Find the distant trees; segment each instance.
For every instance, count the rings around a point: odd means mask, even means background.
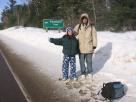
[[[29,17],[27,7],[27,5],[23,4],[25,5],[16,5],[16,1],[14,0],[8,0],[10,1],[9,6],[9,8],[7,5],[3,11],[1,21],[2,19],[3,25],[4,29],[5,28],[13,26],[18,26],[23,25],[23,27],[26,23],[27,25],[27,18]]]
[[[3,28],[3,23],[0,23],[0,30],[4,29]]]
[[[62,17],[64,20],[65,18],[65,21],[66,25],[70,25],[72,26],[79,22],[79,20],[81,13],[89,13],[87,14],[92,15],[93,11],[92,13],[92,5],[90,1],[91,0],[83,0],[85,1],[81,0],[61,0],[59,3],[57,11],[59,18]]]
[[[16,2],[15,0],[9,0],[9,8],[7,5],[3,11],[2,15],[2,19],[4,26],[3,24],[4,28],[5,28],[9,26],[10,26],[14,25],[15,21],[14,9]]]
[[[109,21],[110,22],[112,27],[116,30],[118,31],[119,30],[125,30],[123,31],[128,30],[136,30],[136,1],[134,0],[116,0],[116,2],[112,5],[111,12],[108,13]]]
[[[26,0],[29,2],[26,4],[18,5],[16,4],[16,0],[9,0],[9,6],[6,6],[2,13],[2,24],[0,24],[1,29],[3,26],[4,28],[14,26],[18,26],[20,25],[25,26],[29,26],[42,27],[42,20],[45,19],[64,19],[65,23],[65,26],[69,26],[67,25],[74,26],[79,22],[79,18],[82,12],[83,13],[88,13],[90,17],[95,23],[98,30],[104,30],[121,31],[132,30],[136,30],[136,4],[135,0]]]

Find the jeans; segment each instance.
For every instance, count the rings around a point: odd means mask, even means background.
[[[93,72],[92,65],[92,56],[93,54],[92,53],[84,54],[85,53],[80,53],[79,57],[80,61],[81,75],[91,74]],[[85,62],[87,66],[87,67],[86,69]]]

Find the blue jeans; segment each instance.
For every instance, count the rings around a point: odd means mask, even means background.
[[[70,75],[72,79],[75,78],[76,78],[76,60],[75,56],[72,56],[64,55],[63,59],[63,63],[62,68],[63,78],[68,79],[69,75],[68,76],[69,72],[69,66],[71,68],[70,71]]]
[[[79,57],[80,61],[81,75],[91,74],[93,72],[92,65],[92,55],[94,54],[90,53],[86,54],[82,53],[80,53]],[[87,68],[86,69],[85,62],[87,64]]]

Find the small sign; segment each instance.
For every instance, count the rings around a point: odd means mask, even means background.
[[[63,20],[49,19],[43,19],[43,28],[47,28],[45,29],[52,28],[58,28],[59,29],[64,27],[64,21]]]

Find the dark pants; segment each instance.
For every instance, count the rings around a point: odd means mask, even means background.
[[[91,74],[93,72],[92,65],[92,55],[94,54],[90,53],[87,54],[81,53],[79,55],[80,62],[81,74],[82,75]],[[87,69],[85,65],[85,63],[87,65]]]

